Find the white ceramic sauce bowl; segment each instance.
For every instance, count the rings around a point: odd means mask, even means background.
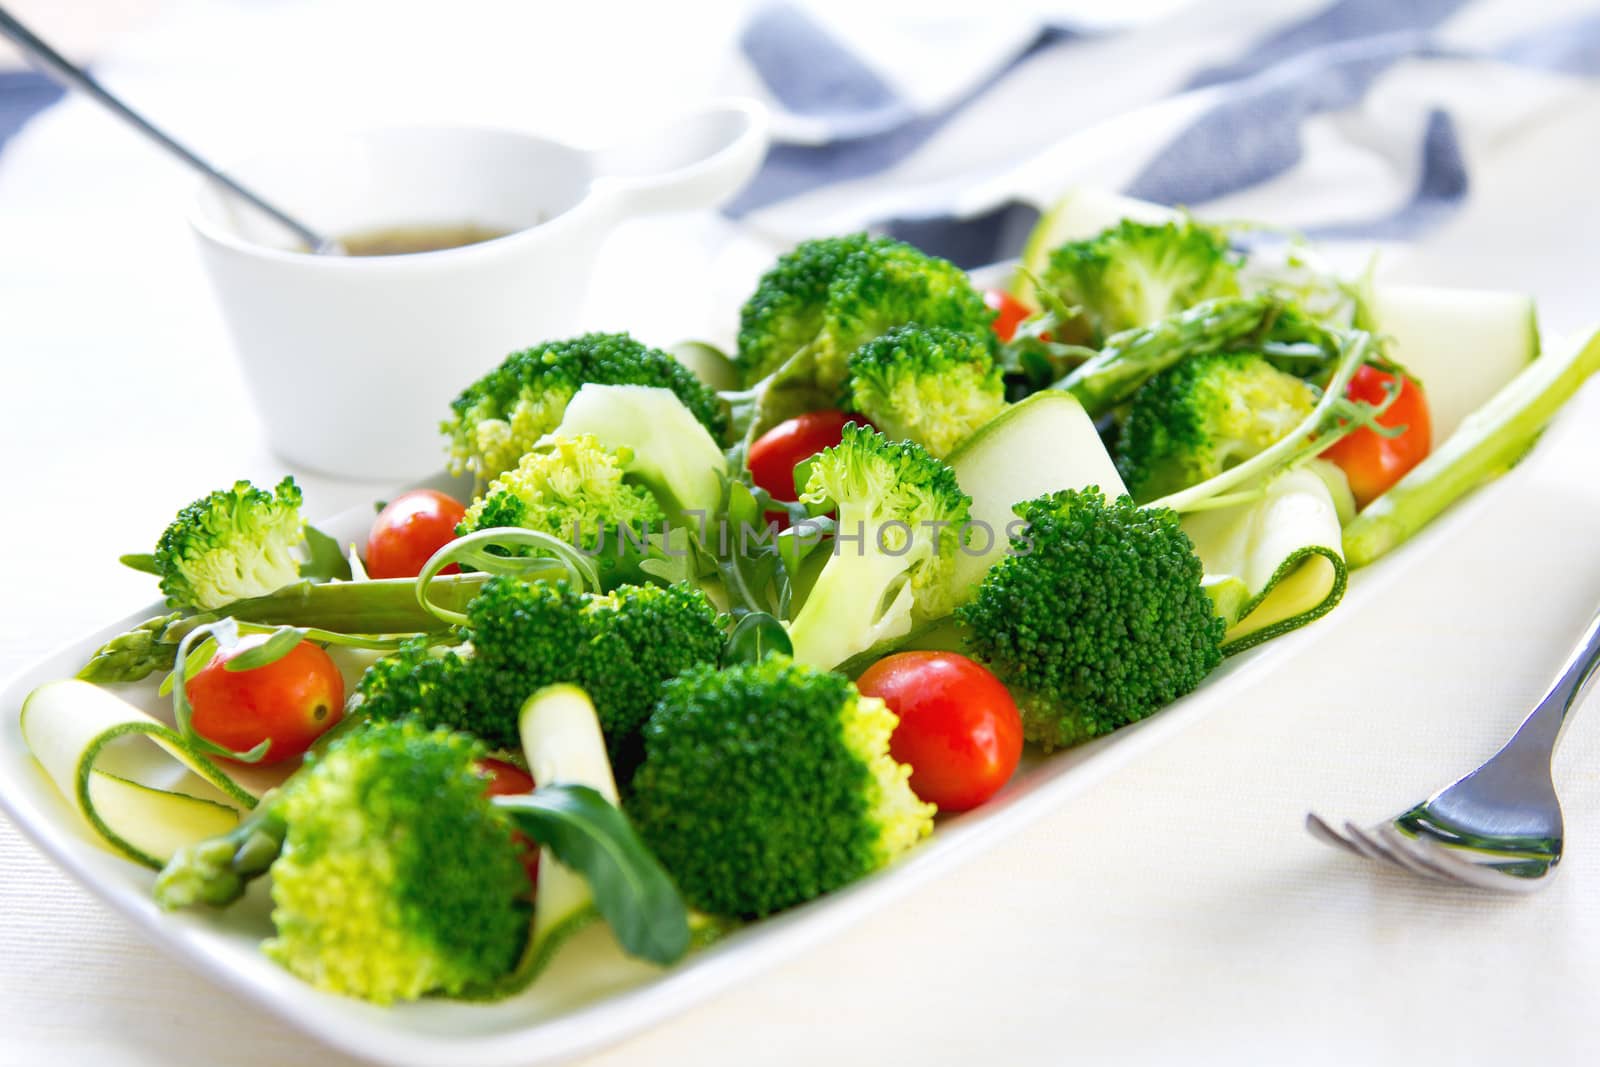
[[[715,207],[735,193],[757,169],[766,148],[766,114],[754,101],[720,103],[612,147],[588,152],[526,133],[484,128],[395,128],[316,139],[239,164],[229,173],[332,237],[397,226],[477,224],[508,235],[459,248],[405,255],[358,257],[320,256],[302,252],[292,235],[213,184],[200,189],[190,220],[272,450],[293,463],[327,474],[374,480],[415,478],[439,467],[443,450],[437,428],[456,392],[515,350],[574,332],[596,252],[609,228],[628,215]]]

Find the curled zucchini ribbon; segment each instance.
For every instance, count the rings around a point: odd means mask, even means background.
[[[25,742],[56,787],[108,846],[138,863],[159,870],[177,848],[229,831],[238,823],[240,810],[254,807],[257,800],[175,730],[110,692],[85,681],[72,679],[46,683],[28,695],[21,712],[21,729]],[[190,772],[186,785],[158,789],[109,768],[122,765],[111,758],[114,741],[142,736]],[[208,783],[233,803],[223,803],[184,791],[196,787],[194,779]]]
[[[1330,612],[1345,592],[1348,570],[1342,551],[1339,510],[1327,480],[1308,466],[1286,472],[1272,481],[1258,500],[1184,515],[1182,523],[1204,565],[1206,587],[1227,627],[1222,647],[1224,655],[1233,655],[1300,627]]]

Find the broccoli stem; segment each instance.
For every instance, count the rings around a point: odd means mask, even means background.
[[[231,832],[179,848],[157,877],[153,892],[159,906],[169,911],[201,904],[218,908],[226,906],[241,898],[249,881],[266,873],[281,852],[288,827],[278,813],[274,794],[269,794]]]
[[[1567,356],[1540,355],[1469,418],[1419,465],[1357,515],[1343,530],[1343,548],[1348,564],[1354,568],[1369,564],[1412,536],[1458,498],[1509,469],[1527,452],[1556,413],[1590,376],[1600,371],[1600,332]]]
[[[912,593],[908,580],[895,594],[887,606],[882,605],[888,591],[916,562],[906,554],[890,555],[865,544],[847,546],[836,542],[833,558],[828,561],[790,625],[789,633],[796,661],[829,670],[869,647],[910,633]],[[877,526],[865,525],[866,537],[871,539]]]
[[[1249,459],[1208,480],[1151,502],[1147,507],[1168,508],[1181,513],[1202,508],[1212,499],[1256,480],[1275,474],[1304,459],[1317,455],[1337,438],[1357,428],[1354,422],[1340,430],[1328,431],[1326,425],[1335,408],[1345,403],[1345,392],[1356,371],[1366,362],[1371,335],[1357,330],[1352,333],[1316,406],[1302,422],[1276,443]]]

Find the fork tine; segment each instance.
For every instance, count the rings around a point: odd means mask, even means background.
[[[1460,883],[1461,879],[1455,873],[1432,862],[1431,856],[1425,856],[1412,846],[1414,841],[1387,822],[1377,827],[1377,835],[1392,856],[1414,873],[1432,880]]]
[[[1456,855],[1446,846],[1425,836],[1406,840],[1411,854],[1419,858],[1426,857],[1427,862],[1450,875],[1454,880],[1477,888],[1505,893],[1532,893],[1548,884],[1548,878],[1520,878],[1472,862]]]
[[[1400,832],[1392,823],[1383,823],[1366,832],[1349,820],[1344,825],[1345,833],[1341,834],[1315,813],[1307,812],[1305,826],[1311,835],[1324,843],[1368,860],[1390,864],[1418,877],[1433,881],[1501,891],[1530,892],[1541,884],[1538,880],[1518,879],[1458,858],[1439,843],[1427,838],[1413,838]]]
[[[1305,825],[1308,832],[1314,837],[1326,844],[1358,856],[1363,855],[1360,851],[1316,814],[1308,811],[1306,818]]]
[[[1408,867],[1377,842],[1368,837],[1364,831],[1352,822],[1346,821],[1344,830],[1358,850],[1367,858],[1388,863],[1404,870],[1411,871]]]

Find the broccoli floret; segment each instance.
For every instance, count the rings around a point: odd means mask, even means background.
[[[1277,367],[1304,377],[1326,380],[1347,346],[1348,338],[1317,323],[1303,312],[1272,297],[1223,297],[1205,301],[1147,326],[1131,329],[1110,337],[1099,352],[1070,372],[1053,387],[1072,393],[1095,419],[1111,413],[1127,402],[1152,377],[1188,359],[1227,352],[1261,353]]]
[[[183,508],[159,538],[154,558],[160,577],[160,587],[171,607],[211,610],[238,600],[268,594],[301,578],[295,553],[305,536],[305,523],[299,511],[303,495],[291,476],[283,479],[271,493],[241,479],[229,489],[217,490]]]
[[[1147,325],[1205,300],[1239,294],[1238,272],[1241,259],[1231,251],[1225,234],[1187,218],[1155,225],[1126,219],[1092,238],[1065,244],[1052,251],[1042,282],[1065,305],[1078,309],[1101,339],[1124,330]]]
[[[806,241],[784,255],[762,279],[742,310],[736,360],[747,387],[765,378],[803,349],[809,350],[815,362],[811,372],[818,389],[833,396],[845,377],[847,357],[864,342],[898,325],[914,322],[966,332],[985,343],[992,344],[990,326],[993,315],[962,269],[894,239],[857,234]]]
[[[440,427],[449,440],[450,466],[454,474],[472,471],[482,485],[512,467],[547,433],[559,425],[567,403],[584,383],[633,384],[671,389],[716,439],[721,440],[728,430],[727,415],[715,394],[668,354],[644,345],[625,334],[592,333],[568,340],[548,342],[516,353],[468,387],[451,403],[452,415]]]
[[[905,635],[917,621],[940,617],[953,607],[947,579],[958,550],[962,526],[968,521],[971,498],[961,491],[953,471],[920,446],[907,441],[892,442],[882,434],[855,424],[844,426],[841,443],[814,457],[800,500],[816,511],[837,510],[834,548],[789,627],[796,660],[828,669],[884,641]]]
[[[638,732],[653,706],[662,683],[690,666],[718,661],[724,639],[720,618],[702,591],[689,586],[622,586],[606,595],[582,594],[561,583],[532,582],[492,577],[467,607],[466,644],[443,651],[416,639],[370,667],[359,684],[360,711],[371,719],[392,720],[414,715],[427,724],[468,731],[496,749],[515,749],[519,742],[517,716],[526,697],[548,684],[568,682],[584,688],[593,700],[619,780],[625,778],[638,759]]]
[[[1191,358],[1153,378],[1138,389],[1119,436],[1116,451],[1117,469],[1135,500],[1151,500],[1201,482],[1258,453],[1285,436],[1311,413],[1319,396],[1304,380],[1272,367],[1264,358],[1248,352]]]
[[[1005,405],[1003,374],[989,345],[968,335],[939,327],[899,326],[859,347],[849,358],[846,409],[861,413],[889,437],[914,441],[938,459],[947,456],[957,445],[998,414]]]
[[[870,246],[872,239],[862,232],[850,235],[804,241],[785,254],[760,278],[756,290],[742,307],[735,363],[747,387],[764,378],[798,351],[813,342],[822,330],[832,281],[851,257]]]
[[[671,390],[646,386],[587,383],[570,399],[560,425],[523,457],[516,468],[501,475],[467,512],[459,529],[462,534],[498,526],[520,527],[540,532],[574,545],[594,560],[602,588],[661,580],[662,568],[648,574],[647,560],[661,563],[666,572],[679,573],[684,566],[686,538],[673,536],[702,528],[722,503],[727,481],[725,452]]]
[[[1015,510],[1028,525],[1025,533],[1012,541],[1012,552],[988,571],[972,602],[958,610],[970,652],[999,676],[1018,700],[1027,737],[1049,748],[1076,744],[1141,719],[1194,688],[1219,661],[1224,625],[1202,587],[1203,568],[1174,511],[1136,507],[1127,496],[1107,503],[1096,486],[1082,491],[1066,490],[1019,504]]]
[[[420,635],[405,640],[396,651],[380,657],[367,668],[360,679],[354,704],[365,718],[376,721],[397,721],[415,714],[422,722],[471,731],[498,748],[509,748],[509,731],[503,724],[486,731],[475,710],[478,705],[493,704],[490,695],[492,679],[477,678],[468,668],[473,654],[469,646],[443,647]]]
[[[916,798],[908,783],[910,769],[889,756],[888,744],[897,720],[878,698],[862,697],[848,679],[776,656],[727,669],[696,668],[668,683],[644,731],[645,760],[636,777],[629,810],[643,838],[662,861],[692,905],[719,916],[758,916],[804,902],[883,867],[930,831],[934,808]]]
[[[688,409],[669,390],[635,385],[586,384],[572,399],[555,433],[560,436],[592,435],[606,447],[628,454],[620,464],[628,478],[653,492],[668,519],[676,523],[688,518],[702,521],[721,504],[727,464],[725,452]]]
[[[598,564],[615,568],[621,554],[615,550],[662,524],[665,516],[657,500],[647,488],[624,480],[624,467],[631,458],[631,449],[606,449],[592,434],[571,438],[554,437],[522,457],[517,467],[495,478],[484,496],[467,509],[457,532],[463,534],[494,527],[518,527],[543,532],[594,553]]]
[[[531,888],[508,817],[490,803],[477,764],[484,747],[467,736],[407,722],[366,724],[330,744],[257,808],[237,832],[178,851],[156,883],[157,901],[169,908],[202,902],[218,906],[237,898],[246,879],[271,869],[276,934],[262,949],[295,975],[325,991],[386,1003],[434,993],[453,995],[488,986],[514,968],[529,933]]]

